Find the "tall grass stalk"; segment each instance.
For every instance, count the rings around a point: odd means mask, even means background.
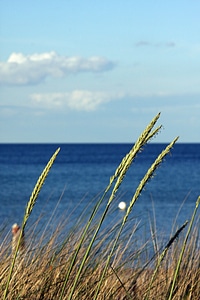
[[[113,189],[104,211],[97,226],[96,230],[87,248],[84,256],[80,266],[77,272],[75,280],[69,296],[67,300],[71,300],[73,295],[81,273],[97,235],[106,216],[110,206],[118,189],[122,182],[125,175],[132,163],[137,154],[141,151],[143,146],[155,135],[156,135],[162,126],[160,126],[152,131],[153,128],[160,116],[159,112],[152,120],[142,133],[132,148],[126,156],[122,160],[120,164],[116,170],[114,175],[110,178],[110,182],[105,191],[102,197],[97,204],[86,227],[75,254],[73,258],[72,263],[70,267],[70,271],[68,271],[67,276],[67,280],[64,282],[61,294],[60,299],[61,300],[63,299],[64,291],[66,284],[78,253],[82,244],[87,231],[97,211],[105,196],[110,189],[116,178],[116,182]]]
[[[175,271],[171,287],[168,300],[171,300],[173,296],[175,286],[177,278],[179,273],[180,267],[182,261],[186,246],[187,242],[191,232],[194,221],[198,208],[198,207],[200,203],[200,196],[199,196],[196,202],[196,205],[193,212],[189,225],[184,241],[182,246],[180,254],[177,265]]]
[[[187,226],[188,222],[187,220],[176,232],[173,236],[169,241],[159,257],[158,260],[157,264],[154,271],[148,288],[147,293],[144,299],[144,300],[148,300],[151,289],[153,283],[159,268],[160,268],[161,264],[167,253],[167,252],[173,243],[178,237],[179,235],[186,226]]]
[[[18,240],[14,254],[11,265],[7,281],[6,286],[4,293],[3,300],[5,300],[7,296],[10,282],[18,253],[21,241],[25,227],[30,216],[37,199],[37,198],[46,178],[58,154],[60,150],[60,148],[58,148],[52,156],[43,171],[38,179],[30,197],[30,198],[26,206],[24,215],[21,227],[21,231]]]
[[[168,154],[175,143],[177,141],[178,137],[177,137],[165,148],[150,167],[138,186],[134,195],[131,201],[124,217],[120,228],[116,237],[109,255],[105,266],[103,271],[99,282],[95,293],[94,300],[96,300],[98,296],[102,282],[106,273],[112,257],[123,229],[125,224],[126,224],[128,217],[132,209],[143,189],[146,184],[153,175],[153,174],[158,167],[161,163],[166,155]]]

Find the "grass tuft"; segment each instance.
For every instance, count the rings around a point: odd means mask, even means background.
[[[127,172],[136,158],[150,140],[157,135],[162,126],[154,127],[160,117],[160,113],[154,117],[141,134],[138,139],[116,169],[104,191],[97,201],[95,206],[90,215],[86,224],[82,220],[67,232],[63,220],[55,229],[51,236],[47,238],[46,234],[49,223],[44,228],[44,232],[40,232],[41,239],[37,239],[33,232],[26,240],[26,252],[23,258],[23,267],[19,267],[16,263],[17,254],[25,227],[32,212],[39,193],[46,178],[58,154],[60,149],[57,149],[44,169],[35,186],[26,207],[21,227],[21,235],[18,241],[14,257],[10,257],[9,245],[4,239],[0,245],[0,295],[3,300],[8,299],[63,300],[118,299],[151,300],[155,299],[164,300],[199,299],[200,282],[199,277],[200,264],[199,241],[199,220],[197,213],[200,201],[200,196],[198,197],[191,220],[185,222],[165,244],[164,250],[160,247],[161,241],[150,224],[151,231],[150,238],[142,243],[139,237],[142,235],[140,224],[136,224],[131,215],[134,206],[144,188],[164,159],[172,149],[178,138],[174,139],[158,156],[148,169],[139,183],[121,220],[114,222],[105,229],[102,225],[111,211],[111,205],[116,198],[119,189]],[[104,205],[104,211],[97,219],[99,208]],[[124,230],[127,224],[132,228],[132,232]],[[185,237],[183,236],[186,225],[188,227]],[[38,227],[39,219],[34,228]]]

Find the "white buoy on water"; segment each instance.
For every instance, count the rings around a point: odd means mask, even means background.
[[[124,210],[126,209],[126,203],[122,201],[122,202],[119,203],[118,206],[119,209]]]

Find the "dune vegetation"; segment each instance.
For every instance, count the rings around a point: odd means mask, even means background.
[[[198,208],[200,201],[200,196],[194,200],[194,209],[190,219],[177,229],[164,244],[159,242],[159,238],[154,231],[152,225],[150,237],[143,244],[134,237],[138,225],[131,219],[131,212],[147,182],[152,179],[155,171],[160,165],[165,157],[171,150],[178,138],[174,139],[158,156],[153,162],[133,193],[132,198],[124,211],[122,219],[108,228],[103,227],[104,222],[110,211],[111,205],[116,199],[116,195],[128,170],[143,148],[160,130],[161,126],[154,128],[161,114],[158,114],[148,125],[116,169],[115,173],[110,177],[108,185],[98,198],[85,223],[80,221],[66,233],[62,221],[49,236],[41,232],[39,239],[34,237],[34,231],[27,233],[27,223],[30,216],[33,212],[36,201],[43,184],[60,150],[56,150],[41,174],[35,186],[25,209],[24,217],[20,226],[21,230],[13,251],[11,251],[11,241],[4,239],[0,245],[0,291],[1,299],[60,299],[102,299],[136,299],[140,300],[155,299],[165,300],[178,299],[188,299],[195,300],[199,299],[200,289],[200,262],[199,239],[199,225]],[[132,227],[132,231],[125,231],[127,224]],[[99,215],[99,209],[104,207],[103,212]]]

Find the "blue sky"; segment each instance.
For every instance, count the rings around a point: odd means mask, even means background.
[[[141,1],[128,0],[124,1],[112,0],[91,1],[87,0],[58,1],[22,1],[0,0],[0,142],[115,142],[134,142],[143,129],[157,113],[162,112],[159,124],[163,124],[164,128],[154,142],[169,142],[176,136],[180,136],[179,142],[200,142],[200,16],[200,2],[195,0]]]

